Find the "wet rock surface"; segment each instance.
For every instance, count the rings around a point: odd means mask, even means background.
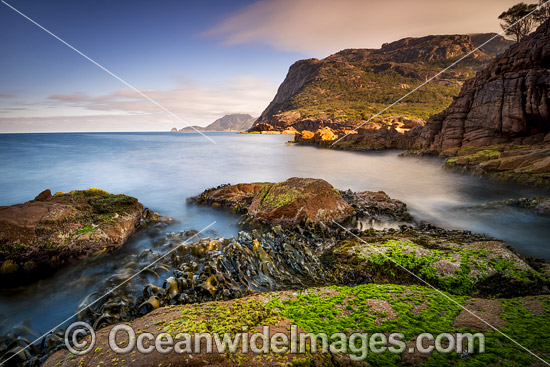
[[[517,314],[529,325],[545,325],[550,323],[549,277],[550,267],[543,262],[522,258],[497,240],[465,231],[449,231],[426,224],[404,225],[397,229],[362,229],[358,224],[361,218],[388,218],[397,223],[406,219],[414,223],[402,202],[390,198],[383,192],[355,192],[331,189],[353,212],[341,225],[306,219],[297,224],[277,225],[249,215],[247,207],[258,201],[264,188],[277,184],[254,184],[227,185],[207,190],[193,201],[242,212],[241,231],[233,238],[199,238],[196,231],[173,233],[151,244],[151,248],[128,257],[119,272],[97,285],[97,290],[84,298],[78,308],[78,318],[89,323],[98,331],[99,345],[91,354],[81,357],[70,356],[63,348],[63,341],[51,333],[50,340],[16,362],[29,367],[39,359],[50,358],[45,365],[107,364],[117,358],[120,365],[150,365],[159,363],[239,365],[245,362],[264,366],[269,361],[287,362],[295,358],[311,365],[343,365],[372,363],[368,356],[366,362],[354,362],[345,354],[276,355],[272,351],[253,360],[248,353],[199,355],[172,353],[165,357],[159,354],[118,356],[106,347],[106,336],[114,323],[130,322],[144,332],[239,332],[235,328],[246,324],[251,330],[262,325],[271,325],[273,329],[288,334],[291,323],[308,332],[376,332],[387,333],[402,330],[407,344],[423,332],[484,331],[496,343],[508,343],[472,317],[461,312],[461,306],[472,307],[478,316],[487,315],[497,328],[521,337],[522,328],[517,325]],[[382,354],[393,364],[419,363],[433,357],[406,352],[402,354]],[[511,354],[492,348],[491,358],[515,362]],[[13,350],[16,338],[12,336],[0,351],[0,360]],[[285,197],[285,187],[292,192],[293,185],[278,186],[275,194]],[[472,354],[467,356],[475,365],[483,355]],[[546,353],[546,348],[534,343],[530,348]],[[427,283],[442,291],[430,289]]]
[[[26,203],[0,207],[0,276],[4,281],[4,287],[27,281],[36,281],[35,276],[42,276],[67,263],[88,257],[94,253],[112,251],[122,246],[139,225],[147,221],[159,221],[170,222],[171,220],[147,209],[135,198],[124,195],[113,195],[98,189],[57,193],[52,196],[50,190],[46,190],[38,195],[35,199]]]
[[[97,348],[85,356],[73,356],[66,350],[58,351],[49,358],[45,366],[109,365],[114,361],[118,365],[146,366],[157,365],[217,365],[221,366],[256,365],[360,366],[385,365],[407,366],[428,362],[446,365],[455,363],[458,357],[462,365],[478,365],[499,366],[505,363],[516,365],[536,365],[537,361],[527,351],[515,349],[514,343],[490,327],[496,328],[512,338],[526,337],[525,330],[547,325],[550,320],[550,296],[487,300],[478,298],[458,297],[426,287],[388,284],[366,284],[354,287],[319,287],[296,291],[284,291],[256,294],[237,300],[168,307],[161,308],[129,323],[134,328],[157,336],[162,333],[174,334],[189,333],[191,341],[195,341],[196,333],[227,333],[232,337],[246,329],[252,332],[262,332],[262,326],[268,326],[268,337],[279,331],[291,338],[291,325],[295,325],[296,332],[324,333],[328,335],[339,332],[349,336],[354,332],[376,332],[387,335],[398,330],[403,335],[401,340],[406,347],[401,353],[366,353],[361,361],[352,361],[349,355],[360,356],[360,352],[339,353],[332,351],[311,353],[277,353],[270,349],[260,354],[245,352],[239,347],[235,354],[221,352],[214,346],[214,353],[206,353],[204,344],[202,353],[185,352],[161,354],[157,352],[145,355],[134,353],[120,355],[113,352],[107,342],[110,326],[97,332]],[[422,333],[438,334],[443,332],[452,334],[484,332],[486,353],[421,354],[417,349],[415,340]],[[528,338],[523,341],[533,353],[544,356],[548,349],[547,345]],[[128,336],[121,332],[116,339],[123,348],[128,342]],[[387,340],[378,346],[391,347]],[[423,346],[433,345],[433,341],[426,340]],[[281,344],[290,350],[290,341]],[[544,332],[534,332],[539,339]]]
[[[498,201],[491,201],[478,206],[468,207],[468,209],[474,211],[490,209],[493,210],[497,209],[497,210],[509,208],[519,208],[536,215],[546,217],[550,216],[550,197],[536,196],[534,197],[528,198],[510,199]]]
[[[282,182],[273,183],[229,185],[207,190],[193,200],[198,202],[216,206],[230,207],[237,211],[241,211],[258,220],[271,224],[294,225],[307,221],[318,223],[329,223],[333,221],[341,222],[351,216],[354,212],[342,197],[338,191],[325,181],[320,179],[294,177]]]
[[[501,242],[494,239],[464,231],[448,231],[428,225],[422,225],[414,228],[404,226],[399,230],[377,231],[371,230],[362,232],[356,237],[347,238],[337,243],[333,248],[334,263],[336,268],[350,272],[354,270],[377,283],[420,284],[427,282],[441,289],[457,295],[472,295],[508,297],[521,295],[546,294],[550,292],[550,277],[538,266],[532,267],[527,260],[522,258]]]

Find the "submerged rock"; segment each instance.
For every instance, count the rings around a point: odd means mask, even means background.
[[[146,221],[171,221],[167,218],[152,214],[148,209],[144,211],[143,206],[136,198],[124,195],[113,195],[97,188],[67,193],[57,193],[52,197],[50,190],[46,190],[38,195],[34,200],[21,204],[0,207],[0,277],[8,280],[4,285],[32,280],[37,275],[43,276],[54,269],[74,260],[85,258],[93,254],[114,250],[122,246],[139,225]]]
[[[495,210],[503,210],[510,207],[523,209],[538,216],[550,217],[550,197],[537,196],[529,198],[510,199],[504,200],[487,202],[487,203],[481,205],[466,207],[466,209],[478,211],[490,209]]]

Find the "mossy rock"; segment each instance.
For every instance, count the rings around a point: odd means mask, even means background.
[[[9,277],[5,284],[15,284],[32,281],[37,274],[44,276],[63,264],[87,257],[93,253],[110,251],[122,246],[143,220],[143,206],[136,198],[122,194],[114,195],[99,189],[92,188],[87,190],[78,190],[67,193],[60,192],[52,196],[49,190],[45,190],[34,199],[25,203],[0,208],[0,260],[3,264],[2,274]]]
[[[163,354],[154,351],[149,354],[132,353],[124,355],[115,354],[108,346],[108,337],[113,325],[97,331],[96,348],[85,356],[73,356],[65,350],[58,351],[46,361],[45,366],[109,365],[113,362],[135,366],[168,365],[188,365],[199,366],[209,364],[224,366],[302,365],[313,366],[408,366],[412,365],[435,366],[522,366],[537,365],[538,359],[513,341],[521,342],[521,346],[550,362],[550,338],[546,332],[550,326],[550,296],[545,296],[490,300],[454,295],[426,287],[389,284],[367,284],[354,287],[324,287],[257,294],[238,300],[160,308],[129,323],[137,333],[150,332],[155,336],[167,333],[173,337],[187,332],[191,338],[196,338],[195,333],[227,333],[230,338],[241,332],[262,332],[265,325],[271,338],[277,331],[290,338],[293,329],[299,334],[316,333],[317,339],[306,338],[308,343],[304,353],[287,353],[269,349],[258,354],[237,348],[235,353],[219,352],[215,344],[212,353],[191,354],[170,352]],[[416,338],[425,332],[436,336],[445,332],[454,335],[458,333],[471,334],[473,342],[471,351],[443,353],[434,352],[419,355],[412,347]],[[360,333],[367,338],[400,332],[399,340],[403,344],[378,344],[379,352],[368,351],[363,354],[363,348],[372,348],[362,339],[356,339],[355,349],[344,352],[332,351],[322,353],[322,333],[333,341],[336,332],[339,340],[348,340],[355,333]],[[117,333],[116,342],[124,348],[129,338],[126,333]],[[496,331],[475,317],[467,317],[473,314],[488,322]],[[484,352],[480,351],[480,338],[484,338]],[[290,340],[281,344],[290,349]]]
[[[532,268],[520,257],[509,249],[501,242],[493,240],[466,236],[465,239],[454,238],[445,233],[415,236],[414,229],[408,232],[380,237],[370,237],[366,235],[362,241],[355,238],[349,238],[336,245],[334,253],[338,259],[337,266],[343,272],[355,271],[366,274],[376,282],[383,282],[413,284],[421,284],[425,281],[439,288],[458,295],[487,295],[504,296],[528,294],[537,294],[548,292],[550,281],[548,277]]]

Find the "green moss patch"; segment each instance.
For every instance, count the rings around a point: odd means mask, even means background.
[[[405,270],[407,270],[436,287],[457,295],[471,295],[476,293],[476,285],[484,281],[491,275],[497,273],[513,282],[549,282],[543,275],[529,268],[524,262],[504,248],[502,255],[495,249],[489,250],[484,248],[484,241],[475,246],[439,243],[436,248],[418,244],[406,239],[395,239],[376,243],[353,242],[344,244],[340,252],[352,256],[352,262],[368,271],[379,275],[384,279],[391,282],[402,282],[406,280],[414,282],[420,281]],[[491,248],[491,243],[487,241],[487,247]],[[508,254],[515,258],[507,258]]]
[[[369,284],[355,287],[330,287],[334,291],[327,294],[306,291],[298,292],[296,300],[281,300],[275,297],[265,307],[278,310],[278,314],[289,319],[298,326],[308,332],[330,334],[343,332],[349,335],[355,332],[370,333],[402,333],[407,341],[422,333],[429,332],[437,334],[451,331],[454,320],[458,315],[467,298],[441,294],[431,289],[418,286],[405,286],[389,284],[379,285]],[[401,355],[387,352],[382,354],[370,353],[365,361],[374,366],[393,366],[401,361]],[[397,316],[389,319],[384,312],[375,312],[371,303],[373,299],[387,301]],[[445,295],[454,299],[457,303],[450,301]]]
[[[325,291],[319,291],[314,289],[298,292],[294,299],[284,299],[276,297],[266,304],[267,308],[276,310],[278,314],[287,318],[307,332],[331,334],[341,332],[349,334],[355,332],[370,333],[401,333],[405,336],[404,341],[410,341],[423,332],[435,335],[442,333],[474,333],[478,331],[467,328],[454,328],[454,321],[469,298],[465,296],[458,296],[424,287],[387,284],[381,285],[370,284],[354,287],[332,287]],[[540,301],[545,310],[534,316],[522,303],[523,297],[500,301],[505,311],[500,316],[507,324],[499,330],[522,345],[550,362],[550,337],[546,334],[550,327],[550,298],[541,296]],[[534,356],[497,331],[491,330],[485,333],[485,352],[480,354],[477,346],[473,354],[458,355],[457,353],[441,354],[436,352],[426,356],[420,366],[519,366],[530,365],[538,361]],[[402,364],[402,355],[387,351],[381,354],[369,353],[365,361],[371,366],[393,366]],[[382,300],[390,305],[396,316],[389,319],[384,312],[374,312],[373,300]]]
[[[84,199],[93,209],[96,214],[112,214],[117,213],[122,214],[127,212],[129,206],[136,204],[138,200],[134,197],[121,194],[114,195],[102,190],[95,188],[84,190],[77,190],[66,193],[57,193],[53,196],[55,197],[68,199],[69,201],[73,200]]]
[[[167,322],[161,321],[156,324],[163,326],[165,331],[175,335],[178,333],[218,333],[221,335],[225,333],[233,334],[243,332],[243,328],[251,329],[259,325],[264,325],[277,324],[281,319],[270,309],[265,307],[263,303],[257,300],[251,299],[247,300],[237,300],[229,303],[225,302],[224,303],[214,302],[206,304],[198,305],[177,306],[181,312],[181,318]]]

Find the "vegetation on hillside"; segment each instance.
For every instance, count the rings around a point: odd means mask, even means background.
[[[316,77],[291,99],[289,109],[300,113],[301,117],[313,117],[325,119],[341,119],[351,121],[358,121],[367,119],[412,90],[436,74],[441,68],[441,62],[419,63],[412,68],[412,64],[396,64],[382,65],[388,69],[378,72],[376,65],[369,64],[364,62],[347,62],[345,63],[331,63],[322,68]],[[474,76],[475,71],[480,64],[478,60],[473,59],[465,62],[458,68],[443,74],[420,89],[416,91],[386,113],[388,115],[398,115],[410,118],[426,119],[430,116],[443,110],[451,103],[454,96],[458,95],[463,81]]]

